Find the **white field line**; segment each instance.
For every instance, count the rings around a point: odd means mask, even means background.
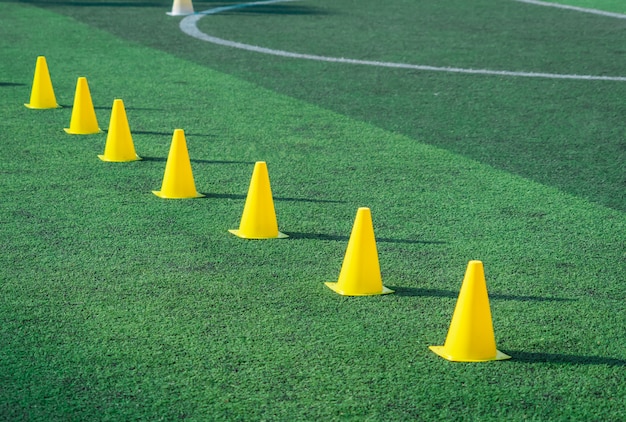
[[[618,13],[608,12],[596,9],[573,6],[556,3],[547,2],[535,0],[513,0],[518,2],[541,6],[551,7],[579,12],[600,15],[602,16],[620,19],[626,19],[626,14],[622,14]]]
[[[401,63],[373,61],[305,54],[267,48],[223,39],[211,36],[199,30],[196,23],[205,16],[221,13],[225,11],[248,7],[277,3],[298,1],[300,0],[266,0],[261,1],[225,6],[211,9],[188,16],[181,20],[180,27],[183,32],[197,39],[228,47],[265,54],[289,58],[310,60],[326,62],[373,66],[391,68],[454,73],[500,76],[525,77],[559,79],[598,81],[609,81],[626,82],[626,76],[606,76],[546,73],[464,68],[450,67],[441,67]],[[514,0],[524,2],[535,2],[535,0]]]

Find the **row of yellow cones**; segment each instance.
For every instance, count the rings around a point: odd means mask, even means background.
[[[444,346],[430,346],[431,351],[450,361],[477,362],[509,359],[509,356],[497,350],[483,265],[482,261],[472,260],[468,264]],[[358,209],[339,276],[338,281],[324,283],[330,288],[341,295],[358,296],[389,294],[394,292],[382,284],[382,281],[370,208],[363,207]]]
[[[232,230],[234,234],[244,238],[259,239],[288,237],[278,231],[266,162],[256,162],[248,197],[239,230]],[[203,196],[196,188],[184,132],[182,129],[175,129],[166,164],[161,190],[152,192],[157,196],[168,199],[179,199],[198,198]],[[128,162],[142,160],[136,152],[122,99],[115,99],[113,105],[104,153],[98,156],[101,160],[111,162]],[[64,130],[70,134],[85,135],[101,133],[86,78],[79,76],[76,89],[70,126]],[[30,101],[24,106],[35,109],[58,108],[45,56],[39,56],[37,60]]]
[[[475,362],[508,359],[509,357],[496,349],[495,339],[483,266],[481,261],[470,261],[468,265],[444,346],[430,346],[433,352],[446,359],[453,361]],[[394,292],[383,285],[370,208],[363,207],[358,209],[339,276],[338,281],[324,283],[339,295],[352,296],[363,296],[389,294]],[[289,236],[279,232],[266,162],[259,161],[255,165],[241,219],[239,229],[229,231],[238,237],[250,239],[284,238]],[[183,129],[175,129],[167,161],[161,190],[152,192],[162,198],[195,198],[203,196],[196,189]],[[134,148],[128,122],[122,100],[115,99],[104,154],[99,156],[103,161],[124,162],[139,160]],[[74,134],[100,133],[85,77],[79,78],[70,127],[66,132]],[[30,103],[25,106],[32,108],[58,108],[44,57],[38,57]]]

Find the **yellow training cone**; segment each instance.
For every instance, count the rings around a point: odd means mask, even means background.
[[[467,268],[444,346],[429,346],[433,352],[447,360],[463,362],[481,362],[485,361],[509,359],[509,356],[497,350],[495,340],[488,296],[482,261],[470,261]]]
[[[338,282],[329,282],[325,283],[329,288],[339,294],[349,296],[361,296],[387,294],[394,292],[383,286],[382,281],[372,220],[370,209],[363,207],[358,209],[339,277]]]
[[[115,99],[113,105],[111,117],[106,141],[104,155],[97,155],[102,161],[117,162],[126,162],[140,160],[141,158],[136,154],[126,114],[122,99]]]
[[[57,103],[52,84],[46,60],[44,56],[39,56],[37,59],[33,82],[30,99],[30,103],[24,105],[27,107],[33,109],[44,109],[57,108],[61,107]]]
[[[83,134],[81,135],[100,133],[101,131],[98,124],[86,77],[78,77],[72,112],[70,124],[70,127],[63,129],[69,134]]]
[[[192,170],[184,133],[183,129],[175,129],[167,161],[161,189],[160,191],[153,191],[154,194],[162,198],[171,199],[200,198],[204,196],[196,191]]]
[[[171,12],[167,12],[168,15],[173,16],[182,16],[189,15],[194,13],[193,5],[191,0],[174,0]]]
[[[258,239],[285,238],[289,236],[278,231],[278,227],[273,200],[267,166],[265,162],[259,161],[255,165],[248,192],[239,228],[238,230],[229,230],[229,232],[239,237],[249,239]]]

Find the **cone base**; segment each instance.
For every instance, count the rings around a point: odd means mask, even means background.
[[[63,108],[58,104],[57,104],[54,106],[49,106],[45,107],[35,106],[29,103],[27,105],[25,102],[24,106],[30,109],[52,109]]]
[[[168,196],[162,193],[162,191],[152,191],[153,194],[161,198],[166,199],[189,199],[205,197],[206,196],[197,192],[196,192],[195,196]]]
[[[192,15],[195,13],[193,12],[184,13],[166,12],[167,15],[172,16],[187,16]]]
[[[283,233],[279,232],[277,236],[265,237],[255,236],[251,236],[244,234],[241,230],[237,229],[229,229],[228,231],[234,235],[241,238],[248,239],[258,240],[267,239],[277,239],[288,238],[289,236]]]
[[[452,356],[451,354],[447,352],[444,346],[429,346],[429,349],[441,357],[445,359],[450,361],[461,362],[484,362],[498,360],[504,360],[509,359],[512,357],[503,353],[496,349],[496,356],[492,358],[482,359],[472,359],[460,358]]]
[[[142,160],[142,158],[138,156],[132,159],[125,159],[121,160],[115,159],[111,159],[107,157],[104,155],[98,155],[98,159],[99,157],[102,161],[109,162],[129,162]]]
[[[394,293],[394,291],[382,285],[382,291],[374,293],[348,293],[338,288],[339,283],[335,282],[325,282],[324,284],[329,288],[335,292],[341,295],[346,296],[363,296],[382,295],[387,294]]]
[[[87,135],[103,133],[103,132],[99,127],[97,131],[93,132],[79,132],[75,131],[70,128],[64,128],[64,131],[69,134],[78,135]]]

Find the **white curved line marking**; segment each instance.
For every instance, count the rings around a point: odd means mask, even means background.
[[[337,63],[417,70],[456,73],[503,76],[524,77],[559,79],[626,82],[626,77],[618,76],[605,76],[525,72],[482,69],[474,69],[450,67],[440,67],[424,65],[363,60],[304,54],[267,48],[223,39],[211,36],[199,30],[196,23],[206,15],[211,15],[234,9],[277,3],[298,1],[300,0],[266,0],[262,1],[252,2],[214,8],[185,17],[180,21],[180,27],[183,32],[197,39],[219,45],[265,54],[283,57]],[[534,2],[534,0],[514,0],[524,2]]]
[[[541,6],[551,7],[569,10],[585,13],[594,14],[609,17],[620,19],[626,19],[626,14],[622,14],[618,13],[608,12],[596,9],[565,5],[563,4],[547,2],[535,0],[513,0],[518,2]]]

